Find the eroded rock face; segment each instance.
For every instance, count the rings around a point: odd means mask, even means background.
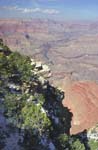
[[[72,121],[71,126],[72,124],[71,131],[70,129],[71,134],[75,134],[81,132],[86,129],[90,128],[97,123],[98,123],[98,84],[95,83],[90,81],[79,81],[71,83],[67,86],[66,85],[64,90],[65,92],[65,98],[62,103],[66,107],[68,107],[73,114]]]

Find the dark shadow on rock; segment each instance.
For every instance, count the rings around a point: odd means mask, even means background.
[[[44,108],[47,110],[47,114],[49,118],[50,119],[52,124],[52,128],[48,129],[50,130],[49,135],[51,139],[56,147],[56,149],[58,144],[57,142],[58,138],[61,134],[65,134],[70,135],[70,131],[72,118],[73,115],[68,108],[63,106],[62,104],[62,100],[63,100],[65,95],[63,94],[65,93],[55,88],[50,85],[49,84],[46,90],[44,90],[46,102],[45,100]]]
[[[63,107],[63,106],[62,104],[62,108],[65,112],[65,121],[66,119],[65,132],[66,134],[70,135],[71,124],[72,120],[73,114],[68,107]]]

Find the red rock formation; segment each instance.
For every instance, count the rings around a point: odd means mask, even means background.
[[[96,83],[88,81],[78,81],[76,82],[70,83],[69,85],[65,87],[64,92],[65,90],[65,98],[62,103],[66,107],[68,107],[73,114],[72,122],[71,126],[72,124],[71,131],[70,129],[71,134],[75,134],[81,132],[85,129],[91,128],[91,127],[97,123],[98,123],[98,85]]]

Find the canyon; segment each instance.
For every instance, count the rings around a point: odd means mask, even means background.
[[[62,103],[66,107],[68,107],[73,114],[72,123],[71,133],[74,134],[83,131],[84,129],[88,129],[97,123],[98,123],[98,119],[97,115],[98,111],[98,98],[97,94],[98,88],[98,22],[70,22],[47,20],[49,19],[43,20],[39,19],[27,20],[13,20],[11,19],[7,20],[2,19],[0,22],[0,38],[3,38],[4,42],[9,46],[12,51],[17,51],[22,54],[27,55],[36,60],[41,61],[49,66],[52,72],[52,77],[48,80],[57,87],[60,86],[65,93],[65,97]]]

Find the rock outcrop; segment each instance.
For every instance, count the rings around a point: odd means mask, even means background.
[[[51,71],[48,65],[44,64],[43,63],[39,61],[35,61],[34,59],[31,59],[31,64],[33,69],[32,72],[37,75],[40,76],[44,77],[46,79],[51,77]]]
[[[65,88],[63,82],[63,89],[65,92],[65,97],[62,103],[63,103],[64,107],[68,107],[73,114],[73,116],[71,126],[72,126],[70,132],[72,133],[70,134],[75,134],[81,132],[86,129],[88,129],[95,125],[97,122],[98,124],[98,84],[95,83],[90,81],[81,81],[69,82],[69,81],[65,84]]]

